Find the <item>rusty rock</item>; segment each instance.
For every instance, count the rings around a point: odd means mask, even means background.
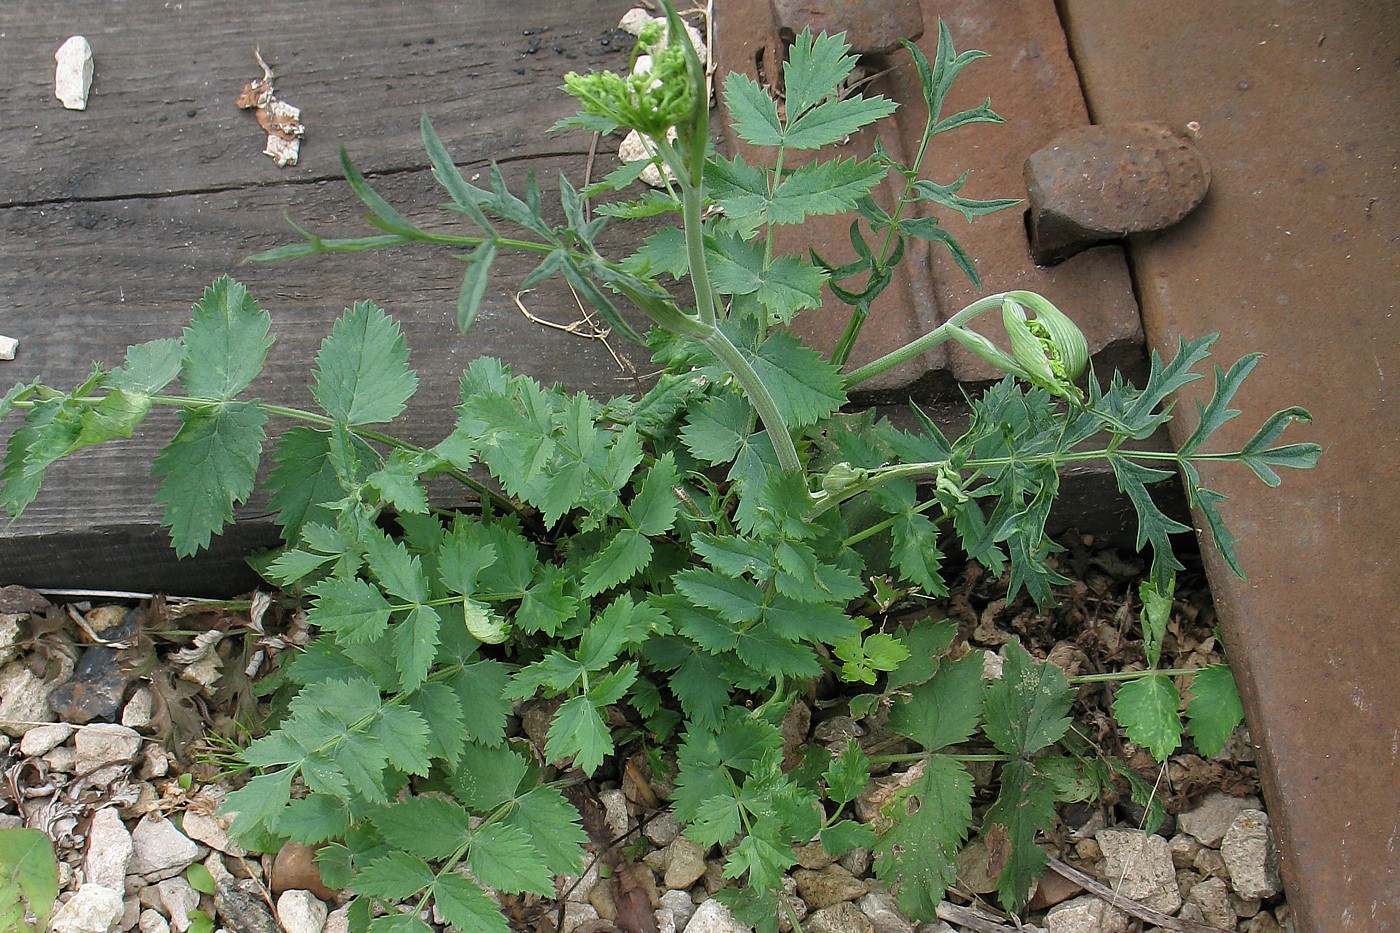
[[[1037,264],[1055,264],[1091,246],[1131,234],[1160,230],[1178,222],[1199,205],[1210,186],[1211,172],[1205,157],[1193,143],[1162,123],[1129,122],[1078,128],[1063,133],[1025,160],[1024,174],[1030,202],[1029,225],[1032,252]]]
[[[814,34],[824,32],[831,34],[845,32],[847,41],[855,54],[872,54],[890,51],[898,46],[900,39],[916,40],[923,34],[924,26],[919,0],[771,0],[776,21],[780,29],[790,29],[795,34],[809,27]]]

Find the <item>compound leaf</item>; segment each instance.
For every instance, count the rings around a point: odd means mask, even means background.
[[[778,224],[801,223],[806,216],[834,214],[854,210],[857,204],[885,175],[886,168],[873,160],[858,161],[852,158],[812,162],[798,168],[778,185],[773,195],[772,222]]]
[[[229,402],[221,405],[180,411],[182,425],[154,462],[153,473],[161,481],[156,500],[165,505],[162,524],[169,528],[177,555],[187,557],[208,545],[212,533],[218,533],[233,517],[233,506],[246,500],[252,491],[264,440],[267,414],[254,403]]]
[[[966,741],[975,731],[981,719],[983,701],[982,654],[975,652],[957,661],[945,657],[939,662],[937,671],[932,678],[910,690],[907,697],[896,701],[889,716],[889,728],[912,739],[929,751],[936,751],[948,745]]]
[[[878,96],[869,98],[858,95],[852,97],[826,100],[789,123],[784,136],[784,144],[791,149],[817,149],[840,141],[865,126],[892,114],[898,106],[894,101]]]
[[[1181,698],[1170,677],[1163,674],[1153,674],[1126,683],[1119,687],[1113,702],[1114,715],[1132,741],[1148,750],[1158,762],[1162,762],[1180,746],[1182,727],[1179,711]]]
[[[737,134],[746,141],[756,146],[776,146],[782,143],[782,129],[776,102],[763,88],[750,78],[737,72],[730,72],[724,83],[725,104]]]
[[[1062,671],[1052,664],[1036,662],[1017,642],[1007,644],[1002,677],[988,686],[985,693],[986,735],[1001,752],[1015,756],[1029,755],[1060,739],[1069,728],[1070,721],[1066,716],[1075,696]]]
[[[559,762],[574,756],[577,765],[587,774],[592,774],[600,765],[604,757],[613,751],[612,735],[595,706],[585,694],[568,699],[559,709],[549,730],[545,751],[550,761]]]
[[[1007,763],[1002,770],[1002,786],[997,800],[986,814],[983,826],[989,849],[1009,849],[1005,864],[998,878],[998,890],[1002,903],[1015,913],[1026,904],[1034,880],[1047,865],[1047,855],[1035,844],[1037,833],[1052,828],[1055,818],[1054,783],[1036,773],[1031,762],[1018,759]]]
[[[554,895],[553,877],[545,858],[533,845],[530,835],[520,828],[502,823],[486,822],[473,833],[467,859],[473,874],[483,885],[513,894],[527,891],[544,895]]]
[[[273,339],[269,334],[271,319],[269,314],[262,310],[242,285],[227,276],[222,276],[206,289],[201,300],[193,306],[191,323],[183,332],[184,355],[179,378],[186,394],[194,398],[227,401],[232,399],[252,382],[260,372]]]
[[[434,882],[435,874],[424,860],[404,852],[395,851],[369,862],[357,871],[350,885],[351,889],[357,893],[390,900],[403,900],[412,897]]]
[[[453,929],[475,933],[509,933],[510,928],[496,901],[487,894],[478,883],[467,877],[448,871],[439,877],[434,888],[435,906],[442,917]]]
[[[401,688],[406,692],[412,692],[422,685],[426,679],[437,654],[439,629],[441,618],[436,610],[430,606],[418,605],[407,616],[396,624],[393,638],[395,663],[401,675]]]
[[[880,880],[895,889],[899,905],[910,918],[933,922],[943,894],[956,877],[957,855],[972,823],[971,799],[973,792],[972,779],[961,763],[947,756],[934,755],[915,766],[921,773],[883,808],[883,813],[895,819],[894,826],[883,835],[875,847],[875,872]]]
[[[450,857],[466,844],[470,832],[468,812],[454,802],[437,797],[419,796],[406,799],[374,815],[371,819],[389,844],[421,858],[435,860]]]
[[[542,783],[516,799],[503,821],[505,825],[516,827],[528,835],[547,863],[549,870],[557,874],[577,874],[582,865],[582,848],[588,838],[581,825],[579,813],[555,787]]]
[[[804,345],[795,337],[784,331],[777,331],[768,337],[751,360],[759,375],[768,386],[784,422],[790,427],[803,427],[814,423],[838,410],[846,401],[843,378],[839,369],[813,349]]]
[[[379,637],[386,631],[392,608],[377,587],[361,579],[332,577],[315,585],[310,589],[316,600],[307,613],[307,622],[323,630],[336,633],[336,640],[344,644],[369,642]]]
[[[631,579],[650,561],[653,550],[651,541],[638,531],[630,528],[621,528],[604,549],[589,563],[581,582],[580,595],[586,598],[594,596]]]
[[[1187,730],[1200,754],[1208,758],[1219,754],[1235,729],[1243,720],[1243,710],[1237,687],[1229,667],[1223,664],[1213,664],[1196,673],[1188,690],[1189,699],[1186,710]]]
[[[354,304],[334,323],[331,333],[322,343],[316,359],[311,392],[316,401],[332,418],[350,425],[360,425],[390,422],[400,414],[417,387],[417,377],[408,366],[408,348],[398,324],[372,302],[362,301]]]
[[[789,120],[796,119],[820,102],[836,94],[842,81],[850,75],[858,60],[842,36],[822,33],[814,37],[809,27],[796,37],[788,51],[787,60],[784,64],[784,98]]]

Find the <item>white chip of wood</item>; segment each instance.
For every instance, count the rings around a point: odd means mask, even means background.
[[[85,110],[93,74],[93,53],[90,45],[84,36],[76,35],[67,39],[55,53],[56,64],[55,95],[68,110]]]
[[[0,336],[0,360],[12,360],[15,358],[19,342],[17,338],[4,336]]]

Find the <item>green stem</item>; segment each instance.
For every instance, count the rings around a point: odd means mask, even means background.
[[[952,337],[952,329],[961,326],[981,314],[1001,306],[1003,301],[1012,292],[1005,292],[985,297],[967,306],[934,330],[890,353],[847,374],[845,378],[845,387],[849,389],[902,364],[942,344]]]
[[[1201,668],[1174,668],[1170,669],[1149,669],[1137,671],[1125,671],[1073,676],[1068,678],[1069,683],[1076,686],[1084,684],[1099,683],[1124,682],[1141,679],[1151,676],[1159,675],[1174,676],[1193,675],[1201,672]]]
[[[888,763],[893,764],[917,762],[928,758],[930,753],[926,752],[879,755],[869,756],[870,764]],[[945,757],[964,762],[1002,762],[1014,760],[1015,756],[1004,754],[991,753],[985,754],[957,754],[939,753]]]
[[[774,400],[766,385],[747,359],[718,327],[714,327],[709,335],[700,340],[725,365],[742,387],[764,426],[772,443],[781,468],[787,472],[800,472],[802,468],[791,433],[785,424]]]

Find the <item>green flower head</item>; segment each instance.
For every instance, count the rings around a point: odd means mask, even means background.
[[[565,76],[565,90],[579,101],[587,114],[609,120],[625,128],[634,129],[655,139],[662,139],[672,127],[685,126],[692,117],[698,98],[690,76],[685,46],[688,39],[682,35],[661,46],[664,28],[657,22],[643,30],[637,46],[637,53],[650,55],[651,66],[624,76],[608,71],[580,74],[572,72]]]

